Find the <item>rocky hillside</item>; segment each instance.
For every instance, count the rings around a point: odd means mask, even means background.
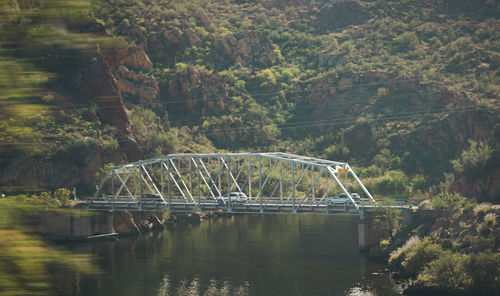
[[[499,183],[495,166],[487,165],[497,158],[500,134],[498,115],[500,50],[499,25],[500,6],[497,1],[411,1],[373,0],[369,1],[269,0],[251,1],[101,0],[94,3],[77,23],[64,18],[52,25],[58,28],[62,25],[73,34],[94,36],[83,48],[53,43],[43,50],[30,53],[34,68],[48,75],[29,98],[18,99],[6,93],[1,109],[17,116],[2,119],[0,133],[4,155],[0,161],[2,190],[35,187],[79,186],[85,190],[91,190],[95,172],[107,162],[117,163],[176,151],[241,150],[281,150],[346,161],[363,168],[362,177],[378,178],[388,170],[401,170],[411,180],[422,175],[421,190],[441,182],[444,171],[457,174],[456,189],[470,196],[478,196],[492,200],[500,198],[499,189],[471,190],[450,160],[460,159],[462,151],[470,149],[472,140],[487,146],[492,150],[483,166],[495,185]],[[21,12],[34,8],[22,1],[12,1],[2,9],[12,17],[1,23],[4,32],[18,24]],[[22,49],[38,39],[26,33],[17,46]],[[41,112],[25,117],[25,107],[34,105]],[[11,61],[21,55],[4,54]],[[13,38],[4,33],[2,44]]]
[[[454,200],[457,206],[445,208],[446,204],[439,205],[435,202],[431,207],[438,207],[439,210],[430,211],[422,210],[420,220],[399,233],[391,242],[400,246],[391,252],[389,260],[390,267],[398,277],[409,280],[409,285],[404,295],[421,295],[428,294],[451,295],[497,295],[500,290],[499,270],[500,262],[500,242],[499,238],[500,230],[498,220],[499,210],[485,204],[464,203],[459,200]]]

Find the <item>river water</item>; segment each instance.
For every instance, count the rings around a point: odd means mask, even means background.
[[[65,295],[247,295],[401,295],[401,291],[384,269],[383,265],[372,262],[364,254],[359,252],[357,230],[358,217],[346,217],[283,215],[240,215],[231,217],[213,218],[196,225],[188,224],[172,226],[163,231],[137,236],[122,237],[116,242],[107,241],[69,245],[70,250],[75,253],[92,255],[101,271],[100,275],[84,275],[57,270],[53,272],[54,294]]]

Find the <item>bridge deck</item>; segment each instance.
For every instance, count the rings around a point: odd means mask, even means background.
[[[182,212],[211,212],[234,213],[253,213],[276,214],[320,214],[324,215],[335,214],[360,215],[359,211],[349,202],[340,202],[333,204],[328,204],[324,201],[310,201],[301,204],[297,201],[295,202],[288,200],[269,200],[261,202],[258,200],[253,200],[243,203],[222,204],[212,199],[203,199],[193,202],[187,202],[183,199],[172,199],[168,201],[149,199],[144,199],[140,202],[133,199],[118,199],[114,200],[104,199],[95,199],[87,203],[88,208],[94,210],[117,211],[159,211]],[[409,206],[405,203],[400,203],[388,205],[378,204],[374,204],[367,200],[357,201],[357,205],[365,211],[369,211],[378,208],[382,207],[403,208]]]

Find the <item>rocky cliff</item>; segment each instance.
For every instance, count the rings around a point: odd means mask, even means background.
[[[85,192],[92,189],[96,173],[108,162],[119,163],[137,160],[143,158],[142,148],[136,143],[134,132],[125,103],[124,98],[141,103],[156,103],[159,90],[156,79],[147,72],[152,70],[152,64],[144,50],[139,47],[131,47],[121,40],[110,45],[105,43],[103,47],[97,43],[90,47],[66,53],[71,59],[61,54],[51,55],[49,60],[55,70],[60,70],[60,74],[54,77],[64,83],[64,88],[57,84],[44,90],[40,98],[51,98],[47,103],[60,112],[53,114],[53,121],[49,128],[41,123],[34,122],[31,128],[41,134],[41,146],[55,144],[54,140],[64,145],[52,146],[44,158],[32,153],[25,153],[22,145],[6,152],[0,160],[0,186],[4,192],[22,190],[34,191],[64,187],[77,187]],[[109,37],[100,25],[92,22],[77,28],[82,32],[96,34]],[[94,125],[89,130],[88,125]]]

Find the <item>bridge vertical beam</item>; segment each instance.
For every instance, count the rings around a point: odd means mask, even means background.
[[[221,185],[221,171],[220,158],[217,158],[217,172],[218,184],[218,188],[220,189],[220,193],[222,197],[224,195],[223,192]]]
[[[282,161],[281,159],[279,160],[280,164],[280,184],[279,182],[280,190],[280,200],[284,199],[283,198],[283,170]]]
[[[139,173],[139,210],[142,210],[142,165],[139,165],[138,169]]]
[[[321,198],[322,200],[325,196],[326,199],[328,196],[329,187],[328,182],[328,175],[326,175],[325,180],[325,193]]]
[[[216,197],[211,188],[211,186],[207,181],[202,171],[200,171],[200,163],[203,167],[203,162],[200,158],[199,156],[195,157],[196,160],[195,165],[197,167],[198,171],[198,173],[203,181],[204,182],[213,198],[217,198]],[[211,181],[211,178],[212,177],[208,176],[210,179]],[[194,161],[194,157],[192,160]],[[209,176],[208,172],[207,170],[207,173]],[[218,190],[217,187],[216,189]],[[213,181],[212,182],[213,184]]]
[[[115,206],[115,202],[114,187],[115,187],[114,184],[114,176],[115,172],[114,169],[110,169],[112,170],[111,179],[111,192],[113,197],[112,206],[112,211],[114,211]]]
[[[314,184],[312,186],[312,200],[315,201],[315,189],[314,187],[316,183],[315,181]],[[311,167],[311,182],[313,182],[314,178],[314,168],[311,164],[310,169]],[[322,170],[321,175],[323,172]]]
[[[199,161],[207,176],[210,180],[211,185],[209,185],[205,178],[204,176],[203,178],[203,172],[201,172],[202,179],[204,180],[208,188],[212,188],[212,186],[214,187],[217,192],[218,196],[222,196],[220,185],[220,183],[218,188],[217,185],[215,181],[213,179],[211,174],[206,167],[202,159],[198,157]],[[216,197],[212,190],[213,189],[209,189],[214,198]],[[210,162],[210,158],[206,161]]]
[[[160,164],[160,184],[161,196],[164,196],[164,186],[163,169],[163,161],[161,161]]]
[[[259,162],[259,196],[260,208],[260,212],[263,213],[263,209],[262,196],[263,192],[262,187],[262,160],[260,154],[258,158]]]
[[[171,208],[171,190],[170,186],[171,180],[170,161],[170,157],[168,155],[167,160],[167,172],[168,178],[167,182],[168,200],[168,209],[170,212]]]
[[[248,188],[249,195],[248,195],[251,200],[252,196],[252,168],[251,157],[248,157],[249,166],[248,175],[249,179]]]
[[[295,204],[295,170],[294,163],[295,162],[291,161],[290,162],[292,166],[292,199],[293,203],[292,204],[292,213],[296,213]]]
[[[227,180],[228,184],[227,190],[229,205],[230,212],[231,210],[232,212],[231,207],[231,197],[230,193],[231,183],[231,171],[230,160],[230,156],[227,156],[227,162],[228,178]]]
[[[197,184],[198,202],[198,206],[200,212],[201,210],[201,200],[200,183],[200,174],[199,163],[199,159],[200,158],[196,157],[197,176]]]
[[[189,191],[192,192],[193,192],[193,181],[192,170],[192,166],[191,161],[192,157],[190,156],[188,159],[189,167],[188,165],[189,175]],[[180,167],[179,168],[180,170]]]
[[[307,199],[307,195],[311,192],[313,192],[314,189],[318,181],[319,181],[323,174],[325,170],[324,168],[323,168],[320,173],[316,179],[314,179],[314,175],[312,176],[313,180],[312,182],[313,182],[311,186],[308,191],[304,194],[304,196],[300,202],[299,203],[298,208],[300,208],[301,207],[303,202]]]

